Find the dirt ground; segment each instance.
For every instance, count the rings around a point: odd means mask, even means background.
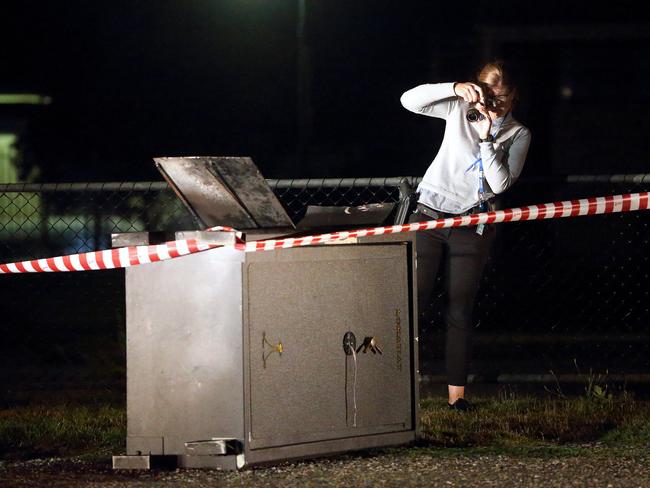
[[[522,454],[508,454],[470,450],[453,450],[418,448],[393,449],[358,453],[304,462],[287,463],[279,466],[244,470],[240,472],[223,472],[211,470],[131,471],[116,472],[111,469],[109,459],[59,458],[15,462],[0,461],[0,486],[4,488],[23,487],[175,487],[182,486],[205,487],[338,487],[347,486],[362,487],[391,486],[474,487],[624,487],[645,488],[650,486],[650,454],[644,449],[626,450],[605,448],[596,444],[578,447],[575,455],[569,448],[565,453],[529,452]]]

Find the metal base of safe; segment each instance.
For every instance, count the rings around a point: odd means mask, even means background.
[[[252,451],[248,454],[204,455],[135,455],[113,456],[112,465],[114,470],[139,470],[184,468],[203,469],[236,470],[252,465],[263,465],[285,460],[292,460],[330,456],[344,452],[390,446],[408,445],[416,439],[413,432],[398,433],[370,436],[360,443],[358,438],[311,443],[307,445],[288,446],[283,450],[274,449],[273,451],[263,450]]]

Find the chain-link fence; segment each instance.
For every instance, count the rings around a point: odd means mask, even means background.
[[[648,263],[649,214],[645,212],[501,224],[495,249],[477,299],[475,357],[471,371],[473,382],[503,382],[568,381],[589,370],[608,375],[608,379],[650,383],[650,319],[647,284],[650,267]],[[3,307],[0,381],[9,388],[94,388],[124,383],[125,316],[123,270],[92,272],[0,276]],[[110,233],[149,230],[173,231],[197,228],[190,215],[163,182],[48,185],[0,185],[0,262],[110,248]],[[399,201],[399,178],[274,180],[268,181],[294,221],[299,221],[308,205],[354,205]],[[622,177],[580,177],[518,182],[502,199],[501,208],[553,201],[647,190],[650,174]],[[445,335],[440,313],[445,298],[438,284],[429,320],[420,324],[421,371],[429,381],[444,382],[442,355]],[[413,185],[418,179],[407,177]]]

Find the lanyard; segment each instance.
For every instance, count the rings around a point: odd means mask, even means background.
[[[478,175],[479,190],[478,188],[479,204],[479,209],[482,211],[487,211],[487,206],[485,197],[484,180],[484,169],[482,159],[483,158],[479,157],[467,168],[466,173],[472,170],[478,165],[479,172]]]
[[[478,165],[479,172],[478,176],[479,180],[479,189],[478,193],[479,201],[479,209],[482,211],[487,211],[487,205],[485,196],[484,179],[484,171],[483,162],[479,151],[479,157],[465,170],[468,172],[474,169]],[[500,122],[498,127],[496,127],[491,136],[495,139],[508,114],[506,113]]]

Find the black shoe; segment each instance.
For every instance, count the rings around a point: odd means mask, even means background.
[[[459,398],[452,404],[448,403],[448,407],[450,410],[461,411],[463,412],[468,411],[474,410],[474,406],[468,402],[468,401],[463,398]]]

